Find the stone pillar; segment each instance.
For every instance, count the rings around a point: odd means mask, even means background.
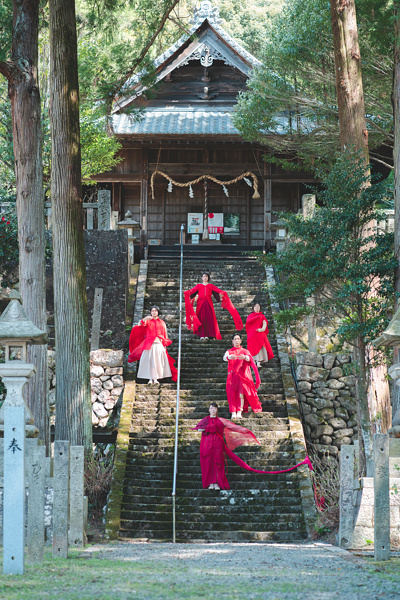
[[[82,547],[85,543],[84,523],[85,519],[84,508],[84,446],[71,446],[70,451],[70,502],[69,545],[71,547]]]
[[[69,442],[56,440],[54,444],[54,466],[53,483],[54,491],[53,514],[53,557],[68,558],[68,527],[69,505]]]
[[[350,445],[342,445],[340,455],[340,495],[339,506],[340,512],[339,535],[339,545],[343,548],[352,548],[353,540],[353,493],[354,471],[354,446]]]
[[[376,561],[390,560],[390,506],[389,483],[389,438],[388,434],[374,434],[373,438],[374,456],[374,557]]]
[[[92,325],[90,345],[90,349],[91,351],[99,349],[100,339],[101,315],[102,313],[103,288],[95,288],[94,297],[92,319]]]
[[[89,230],[93,230],[94,218],[94,209],[92,208],[87,208],[87,222],[86,229]]]
[[[317,353],[318,349],[316,329],[316,320],[314,315],[308,315],[307,318],[308,340],[309,351]],[[302,207],[303,217],[305,220],[314,216],[316,201],[316,196],[312,194],[304,194],[302,197]],[[306,300],[308,306],[315,306],[315,297],[311,297]]]
[[[318,353],[318,348],[316,326],[316,319],[314,314],[309,314],[311,315],[307,315],[308,342],[308,348],[310,352]],[[310,297],[306,299],[307,305],[311,307],[315,306],[315,297]]]
[[[25,406],[6,406],[4,408],[4,484],[3,507],[3,574],[24,574],[25,519]]]
[[[108,190],[98,190],[98,229],[108,231],[111,227],[111,192]]]
[[[302,207],[303,217],[306,219],[314,216],[314,214],[316,203],[316,196],[312,194],[304,194],[302,197]]]
[[[45,517],[45,485],[46,463],[46,449],[44,445],[38,445],[38,439],[26,440],[28,448],[27,457],[27,467],[29,488],[28,499],[28,516],[27,539],[27,563],[32,564],[43,563],[44,547],[45,525],[44,521]]]

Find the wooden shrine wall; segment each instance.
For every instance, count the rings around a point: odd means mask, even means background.
[[[193,186],[194,198],[189,198],[189,187],[180,188],[174,185],[171,194],[167,190],[168,182],[165,178],[158,176],[155,183],[155,199],[151,197],[150,182],[151,174],[156,170],[163,171],[178,182],[187,182],[207,173],[221,180],[231,180],[246,171],[253,171],[257,176],[261,199],[252,200],[253,190],[243,180],[228,187],[229,198],[224,194],[222,186],[211,182],[208,187],[208,212],[240,213],[240,235],[222,236],[222,242],[243,245],[262,246],[264,242],[264,177],[270,178],[272,213],[281,211],[297,211],[301,205],[301,195],[308,192],[304,184],[311,181],[309,176],[282,173],[273,165],[271,174],[262,159],[263,149],[258,149],[247,143],[228,141],[183,141],[175,140],[137,143],[126,139],[120,153],[123,160],[113,171],[103,176],[100,181],[115,183],[115,190],[120,190],[119,198],[113,197],[114,210],[119,209],[122,218],[128,209],[134,218],[147,228],[147,238],[160,240],[161,245],[171,245],[178,243],[181,224],[187,225],[187,212],[204,212],[204,188],[202,183]],[[278,217],[272,214],[272,222]],[[187,242],[191,239],[188,235]]]

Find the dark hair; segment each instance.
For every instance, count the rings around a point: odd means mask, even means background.
[[[240,333],[236,332],[236,333],[232,335],[232,342],[233,340],[236,336],[239,336],[242,341],[242,335],[241,337]]]
[[[218,409],[218,404],[215,402],[211,402],[209,406],[209,409],[212,405],[213,406]]]
[[[209,282],[211,278],[210,279],[210,275],[209,272],[203,272],[202,275],[203,276],[204,274],[207,275],[208,279]]]
[[[261,306],[260,307],[260,313],[262,309],[261,303],[257,301],[255,301],[252,306],[253,310],[255,309],[253,308],[257,305]]]
[[[150,310],[150,315],[151,313],[151,311],[154,309],[156,309],[158,313],[158,317],[160,314],[160,310],[158,306],[157,305],[153,305]]]

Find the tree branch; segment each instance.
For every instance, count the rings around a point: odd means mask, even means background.
[[[0,73],[3,75],[10,81],[11,77],[11,72],[8,63],[4,61],[0,61]]]
[[[116,87],[114,91],[114,96],[119,92],[127,80],[135,71],[138,66],[144,59],[147,53],[160,33],[164,26],[170,14],[176,5],[178,4],[179,0],[173,0],[171,7],[167,10],[162,19],[160,23],[158,28],[144,48],[138,58],[134,63],[130,70],[126,74]]]

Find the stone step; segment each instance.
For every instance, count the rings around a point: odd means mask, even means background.
[[[307,538],[307,534],[305,531],[301,532],[283,531],[278,532],[270,531],[260,531],[254,532],[237,530],[228,532],[216,530],[212,532],[205,533],[202,530],[186,532],[178,531],[176,537],[177,543],[183,543],[187,542],[191,543],[224,542],[268,543],[275,542],[279,543],[300,542]],[[156,541],[171,541],[172,535],[172,524],[171,528],[162,530],[158,529],[156,532],[148,531],[144,532],[120,529],[120,537],[124,539],[139,539],[144,538]]]
[[[187,520],[183,519],[177,522],[177,530],[189,532],[197,530],[204,533],[215,533],[216,530],[229,532],[236,531],[254,532],[264,529],[275,532],[286,531],[299,532],[305,531],[305,525],[302,520],[298,522],[290,516],[288,519],[276,520],[276,522],[264,522],[244,521],[223,521],[222,517],[220,521],[206,519],[195,521]],[[172,524],[172,519],[168,522],[157,519],[135,521],[121,520],[121,527],[126,530],[141,532],[150,532],[154,531],[159,532],[163,531],[168,531]]]
[[[144,453],[163,452],[173,452],[174,448],[174,444],[172,440],[170,442],[166,443],[159,439],[137,438],[133,440],[131,439],[128,447],[130,452]],[[292,452],[292,442],[290,436],[286,439],[281,439],[279,445],[282,452]],[[266,452],[270,449],[271,453],[276,446],[273,439],[271,439],[268,444],[266,440],[263,443],[263,448]],[[179,449],[179,455],[184,454],[185,452],[185,448],[181,446]]]
[[[211,531],[216,527],[226,530],[237,527],[243,528],[246,522],[248,530],[264,528],[280,531],[281,527],[296,530],[305,530],[301,507],[297,511],[279,512],[274,511],[259,513],[245,506],[232,507],[221,516],[211,507],[199,514],[196,507],[189,511],[187,506],[179,511],[178,519],[182,523],[187,518],[186,525],[188,530],[202,527],[206,531]],[[172,512],[170,506],[168,510],[160,511],[129,510],[123,509],[121,513],[121,521],[125,528],[146,527],[156,520],[160,523],[172,523]]]
[[[200,502],[205,511],[215,511],[234,506],[240,509],[253,510],[256,508],[261,508],[263,512],[273,514],[280,511],[284,512],[301,513],[301,505],[297,496],[293,496],[274,493],[266,493],[263,489],[261,494],[254,494],[242,493],[230,490],[218,493],[214,490],[203,490],[195,499],[192,497],[177,497],[176,502],[178,509],[187,512],[191,510],[198,510],[197,506]],[[172,510],[172,496],[147,495],[144,499],[142,494],[137,496],[126,496],[122,503],[122,509],[125,511],[131,511],[133,506],[135,511],[145,510],[149,512],[167,512]],[[129,499],[128,503],[125,499]]]
[[[263,475],[245,471],[230,461],[227,476],[232,489],[220,492],[202,489],[199,455],[200,433],[191,430],[207,413],[207,405],[214,400],[219,403],[221,417],[230,418],[226,396],[226,382],[227,366],[221,358],[231,344],[231,336],[236,330],[229,314],[216,303],[215,308],[223,339],[203,342],[183,325],[182,340],[177,495],[177,541],[300,541],[306,537],[297,472]],[[172,535],[172,493],[176,399],[176,385],[171,382],[155,385],[138,380],[129,437],[122,507],[120,536],[124,538],[145,537],[149,539],[170,540]],[[260,369],[262,383],[258,391],[263,408],[263,413],[249,412],[238,422],[252,430],[262,444],[238,447],[235,452],[252,467],[274,471],[291,467],[295,463],[279,360],[275,358]],[[277,355],[276,335],[267,294],[259,288],[265,277],[263,268],[254,261],[220,261],[209,259],[184,262],[183,288],[188,289],[196,285],[202,272],[211,271],[212,283],[228,291],[244,322],[255,298],[262,300],[263,311],[270,323],[269,341]],[[160,305],[170,338],[175,340],[168,352],[175,358],[177,354],[180,261],[176,260],[149,260],[145,305],[145,313],[155,304]],[[245,344],[247,335],[243,329],[242,333]]]
[[[297,476],[293,472],[278,474],[264,475],[242,470],[242,473],[235,472],[231,467],[233,463],[229,463],[229,482],[232,488],[238,491],[245,491],[249,486],[264,489],[274,484],[284,490],[286,485],[296,488],[298,484]],[[139,485],[144,489],[152,490],[152,494],[157,493],[156,489],[164,487],[163,493],[170,493],[172,488],[172,477],[167,474],[157,477],[157,474],[149,474],[141,472],[134,468],[127,465],[126,477],[130,475],[135,477],[135,485]],[[180,472],[177,483],[177,494],[180,496],[186,495],[186,491],[191,485],[196,486],[197,490],[193,496],[197,497],[199,489],[202,489],[202,482],[200,469],[198,473],[190,472],[186,475]]]

